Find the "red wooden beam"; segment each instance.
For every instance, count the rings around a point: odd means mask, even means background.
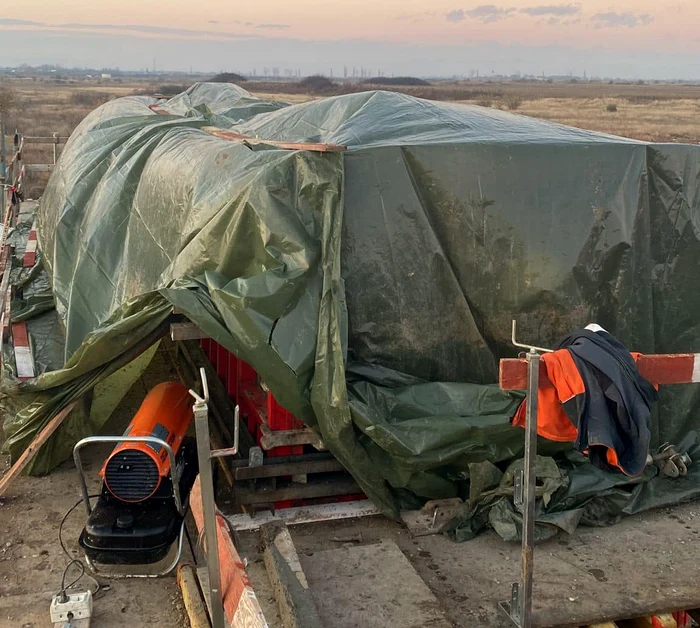
[[[222,594],[226,619],[230,626],[239,626],[249,628],[267,628],[267,624],[241,559],[233,543],[226,524],[221,516],[217,515],[217,536],[220,566]],[[190,507],[197,529],[201,533],[204,527],[200,479],[198,476],[190,493]]]
[[[636,361],[639,372],[646,379],[655,385],[696,383],[700,383],[700,354],[673,354],[641,355],[637,356]],[[499,376],[499,387],[504,390],[525,390],[527,386],[527,361],[523,359],[502,359],[500,363]],[[552,385],[547,376],[545,364],[540,362],[540,387],[551,387]]]
[[[343,145],[319,143],[297,142],[288,142],[264,139],[243,135],[214,127],[202,127],[201,130],[220,138],[235,141],[242,141],[250,145],[264,144],[287,150],[304,150],[316,152],[342,152],[347,150],[347,147]]]
[[[161,115],[174,115],[162,108],[158,105],[157,104],[153,104],[149,106],[150,111],[151,110],[155,113]]]

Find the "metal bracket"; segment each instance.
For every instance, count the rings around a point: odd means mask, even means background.
[[[527,349],[531,353],[550,353],[554,351],[552,349],[544,348],[526,344],[521,343],[516,340],[517,321],[513,319],[512,324],[511,342],[516,348],[520,348]]]
[[[516,320],[512,325],[512,341],[515,347],[529,349],[525,357],[528,364],[527,405],[526,411],[524,465],[523,471],[515,475],[514,503],[523,514],[521,561],[521,574],[520,581],[512,585],[510,601],[501,602],[499,606],[517,628],[533,628],[533,609],[534,535],[536,492],[536,478],[535,467],[537,452],[537,422],[540,357],[539,352],[550,352],[552,350],[516,342]]]

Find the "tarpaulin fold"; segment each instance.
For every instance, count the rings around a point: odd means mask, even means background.
[[[64,366],[25,384],[6,386],[3,402],[8,449],[16,456],[56,408],[94,385],[114,361],[125,360],[161,327],[174,305],[215,340],[252,365],[282,405],[315,428],[372,499],[390,515],[431,498],[459,496],[466,500],[465,515],[452,526],[456,538],[466,538],[490,525],[510,539],[518,535],[518,515],[506,495],[495,501],[485,488],[470,502],[470,465],[489,463],[502,473],[522,455],[523,434],[509,422],[523,394],[497,389],[498,360],[517,355],[510,343],[511,320],[517,319],[522,340],[549,347],[571,330],[596,321],[632,350],[649,353],[700,351],[700,162],[700,146],[650,144],[566,127],[487,108],[430,102],[390,92],[359,93],[289,106],[258,100],[236,86],[199,84],[167,102],[134,96],[111,101],[90,114],[70,137],[46,190],[37,217],[40,253],[65,333]],[[543,444],[542,455],[556,461],[563,483],[538,510],[542,525],[571,531],[577,522],[606,522],[645,508],[697,497],[692,478],[671,480],[648,473],[641,481],[605,474],[571,454],[569,445]],[[700,389],[688,386],[663,388],[653,427],[654,445],[667,440],[695,451],[700,408]],[[63,459],[77,434],[65,432],[42,453],[33,471],[46,471]],[[348,150],[330,153],[279,149],[263,140],[341,144]],[[209,134],[212,125],[264,141],[253,147]],[[79,421],[83,433],[100,426]]]

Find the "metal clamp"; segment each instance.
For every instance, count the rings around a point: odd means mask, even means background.
[[[686,476],[688,472],[688,468],[693,462],[688,453],[679,453],[674,445],[670,443],[666,443],[661,446],[656,454],[647,456],[647,466],[656,465],[662,474],[668,477],[677,478],[677,477]]]

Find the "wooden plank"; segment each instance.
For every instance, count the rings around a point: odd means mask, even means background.
[[[284,520],[288,526],[301,525],[329,521],[338,521],[380,515],[381,511],[369,500],[360,500],[311,506],[295,507],[277,510],[275,514],[269,511],[257,512],[254,517],[247,513],[232,515],[227,517],[231,529],[235,531],[250,531],[259,529],[263,525],[271,521]]]
[[[177,574],[177,581],[182,595],[185,608],[189,621],[190,628],[210,628],[210,626],[203,599],[198,586],[196,576],[193,567],[188,564],[181,564],[178,569]]]
[[[325,628],[320,619],[295,547],[291,536],[284,522],[277,521],[265,525],[260,530],[263,547],[263,559],[284,628]]]
[[[2,280],[0,284],[0,309],[2,320],[2,336],[3,342],[8,340],[9,336],[11,317],[10,307],[11,301],[11,289],[10,282],[11,278],[13,247],[9,246],[4,246],[0,255],[3,270],[2,273]]]
[[[241,559],[233,543],[224,520],[221,516],[217,516],[217,533],[224,611],[226,619],[233,628],[268,628],[267,624]],[[200,479],[198,475],[190,494],[190,507],[197,528],[200,534],[204,527]]]
[[[175,341],[193,340],[207,338],[209,336],[203,332],[196,324],[188,322],[183,322],[181,323],[171,323],[170,328],[170,335],[172,340]]]
[[[29,172],[34,172],[39,173],[52,172],[54,168],[55,164],[27,164],[23,167]]]
[[[267,145],[288,150],[302,150],[325,153],[328,152],[343,152],[347,150],[347,146],[332,144],[297,142],[288,142],[264,139],[254,137],[246,136],[215,127],[202,127],[201,130],[220,138],[232,141],[240,141],[252,145]]]
[[[3,496],[11,483],[26,467],[33,459],[41,448],[54,433],[77,405],[78,400],[72,402],[64,408],[55,416],[54,416],[34,439],[18,459],[0,481],[0,496]]]
[[[174,115],[169,112],[158,105],[157,104],[153,104],[149,106],[150,111],[151,110],[158,115]]]
[[[640,374],[649,381],[657,385],[695,383],[700,383],[700,354],[696,353],[670,354],[642,355],[638,356],[636,362]],[[502,390],[524,390],[527,386],[527,363],[525,359],[501,359],[499,373],[499,384]],[[540,365],[540,388],[553,386],[547,377],[546,368],[543,361]]]
[[[29,335],[26,322],[18,322],[11,325],[17,376],[22,381],[32,379],[35,375],[35,366],[29,338]]]
[[[337,460],[332,458],[321,460],[302,462],[295,462],[283,464],[264,464],[260,466],[249,467],[249,466],[234,468],[234,476],[236,480],[244,480],[288,476],[299,474],[327,473],[344,471],[344,466]]]
[[[57,136],[45,136],[47,137],[36,136],[32,137],[26,136],[23,139],[24,143],[29,144],[59,144],[66,143],[70,137],[64,136]]]
[[[363,491],[352,478],[343,478],[338,480],[316,481],[310,481],[306,484],[289,485],[269,490],[259,490],[255,491],[245,487],[236,487],[235,495],[237,503],[241,505],[267,504],[272,502],[301,499],[312,499],[324,497],[332,497],[344,495],[359,495]]]
[[[317,432],[310,428],[306,428],[294,430],[272,430],[264,422],[259,425],[262,436],[260,440],[260,445],[262,449],[267,450],[282,446],[313,445],[317,450],[324,451],[326,447],[323,441]]]

